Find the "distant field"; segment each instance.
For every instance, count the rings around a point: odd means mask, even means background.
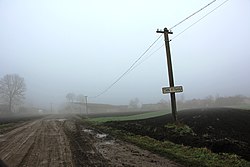
[[[250,103],[249,105],[245,104],[244,105],[230,106],[229,105],[230,108],[243,109],[250,110]]]
[[[171,110],[169,109],[170,110],[153,111],[149,111],[141,113],[137,111],[138,112],[131,112],[115,113],[111,114],[113,113],[103,114],[97,115],[89,119],[91,121],[99,123],[102,123],[110,121],[121,121],[138,120],[150,118],[161,116],[171,113]],[[227,108],[244,109],[248,110],[250,109],[250,105],[240,105],[235,106],[228,106],[224,108]],[[189,109],[186,109],[178,111],[179,112],[188,110]]]
[[[136,113],[138,114],[130,115],[125,115],[125,116],[121,114],[123,116],[118,116],[102,117],[90,118],[90,121],[101,123],[111,121],[120,121],[137,120],[151,118],[159,116],[162,116],[167,114],[171,112],[170,110],[163,110],[161,111],[156,111],[148,112],[140,114]]]
[[[126,112],[118,113],[120,112],[112,113],[103,113],[91,116],[90,117],[90,121],[102,123],[110,121],[122,121],[137,120],[151,118],[165,115],[171,113],[171,109],[167,109],[167,110],[154,111],[150,111],[142,112],[142,113],[138,111],[134,112]],[[245,105],[229,106],[223,107],[226,108],[243,109],[250,110],[250,105],[247,105],[243,104]],[[177,111],[179,112],[188,110],[187,108]],[[195,109],[194,107],[193,109]]]

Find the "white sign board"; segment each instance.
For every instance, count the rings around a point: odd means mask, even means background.
[[[181,86],[177,86],[173,87],[164,87],[162,88],[162,92],[163,94],[172,93],[176,93],[183,92],[183,87]]]

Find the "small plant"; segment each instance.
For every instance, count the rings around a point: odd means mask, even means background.
[[[192,129],[192,127],[191,129],[188,125],[180,123],[170,123],[166,125],[165,124],[165,128],[169,129],[174,132],[180,134],[182,136],[189,134],[194,136],[195,135],[196,135]]]

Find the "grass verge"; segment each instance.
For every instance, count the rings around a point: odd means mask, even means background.
[[[250,166],[250,162],[240,158],[239,156],[232,154],[222,153],[224,154],[217,154],[212,152],[206,148],[196,148],[175,144],[169,141],[159,141],[154,139],[147,136],[142,136],[133,134],[129,132],[123,131],[108,127],[104,126],[97,125],[96,127],[103,131],[123,140],[134,144],[140,147],[161,155],[185,166],[200,167],[212,167],[210,166],[223,167],[227,166],[234,167],[246,167]]]
[[[8,128],[9,127],[14,126],[14,123],[9,123],[5,124],[0,124],[0,129],[4,128]]]
[[[164,115],[169,113],[171,112],[167,110],[163,110],[161,111],[157,111],[149,112],[141,114],[132,115],[128,116],[122,116],[108,117],[104,117],[90,118],[89,121],[97,123],[102,123],[110,121],[119,121],[136,120],[150,118]]]

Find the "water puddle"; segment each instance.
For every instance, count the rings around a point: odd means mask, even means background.
[[[101,144],[108,145],[112,145],[116,142],[113,140],[109,140],[111,141],[106,141]]]
[[[108,136],[108,134],[102,133],[98,133],[90,129],[84,129],[86,128],[82,129],[82,131],[91,135],[100,140],[96,141],[100,144],[97,145],[112,145],[116,142],[113,140],[111,140],[107,138]]]
[[[98,139],[106,138],[107,136],[107,134],[101,134],[97,133],[96,136]]]
[[[84,129],[81,131],[88,133],[92,133],[94,131],[90,129]]]
[[[67,120],[68,119],[57,119],[59,122],[63,122]]]

